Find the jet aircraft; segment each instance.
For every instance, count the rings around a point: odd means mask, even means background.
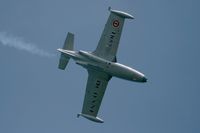
[[[140,82],[146,82],[147,80],[144,74],[132,68],[116,62],[117,60],[116,56],[121,35],[125,19],[133,19],[133,16],[127,13],[117,10],[113,10],[109,8],[110,14],[105,26],[97,47],[93,52],[88,52],[80,50],[80,51],[73,51],[74,39],[74,35],[75,34],[68,32],[63,48],[57,49],[61,54],[58,67],[59,69],[64,70],[66,67],[71,57],[78,65],[80,65],[88,71],[88,78],[87,82],[85,95],[82,110],[82,112],[77,115],[77,117],[81,116],[95,122],[101,123],[105,122],[97,116],[100,107],[107,85],[109,81],[112,77],[116,77],[131,81]]]

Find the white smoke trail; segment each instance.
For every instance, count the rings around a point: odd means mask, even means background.
[[[48,52],[37,47],[35,44],[27,42],[22,38],[13,36],[12,35],[8,35],[8,33],[4,32],[0,32],[0,44],[18,49],[18,50],[22,50],[32,54],[38,55],[44,57],[51,57],[55,56],[55,55]]]

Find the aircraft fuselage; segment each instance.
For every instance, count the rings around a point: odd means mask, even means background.
[[[112,76],[128,80],[138,82],[146,82],[147,80],[144,75],[140,72],[132,68],[119,63],[109,61],[94,55],[92,53],[84,51],[77,51],[66,50],[62,51],[75,60],[76,63],[87,69],[91,69],[99,71],[101,71],[110,75],[111,76]]]

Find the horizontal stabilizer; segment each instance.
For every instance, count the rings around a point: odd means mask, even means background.
[[[61,56],[60,56],[58,68],[62,70],[64,70],[66,67],[70,59],[70,57],[69,57],[63,53],[61,53]]]
[[[79,113],[77,116],[78,118],[80,116],[85,117],[85,118],[98,123],[103,123],[105,122],[101,119],[97,117],[91,115]]]

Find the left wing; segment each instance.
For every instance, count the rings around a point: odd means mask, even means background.
[[[97,117],[98,112],[104,95],[108,82],[111,78],[112,77],[107,74],[102,72],[99,72],[94,70],[88,69],[88,79],[87,83],[85,96],[83,105],[82,112],[77,116],[79,117],[80,115],[88,119],[96,122],[103,123],[103,120]]]
[[[102,34],[97,47],[95,51],[92,53],[95,54],[95,55],[110,61],[116,62],[116,55],[120,39],[124,23],[125,18],[132,19],[133,19],[133,16],[127,13],[120,11],[114,10],[110,10],[110,15],[105,26]]]

